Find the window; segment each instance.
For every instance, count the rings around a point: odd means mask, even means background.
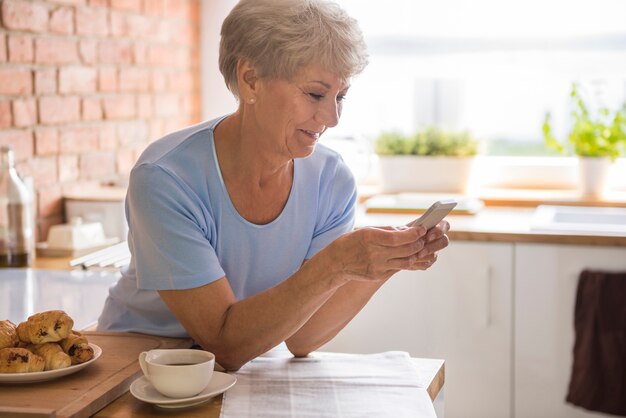
[[[615,109],[626,101],[626,2],[622,0],[535,0],[526,1],[478,0],[469,2],[462,0],[388,0],[384,2],[367,2],[360,0],[337,0],[340,5],[359,21],[369,47],[371,65],[353,81],[353,87],[348,96],[340,125],[334,129],[335,136],[374,138],[380,131],[394,129],[410,132],[432,123],[450,129],[467,129],[485,142],[485,153],[489,155],[556,155],[544,146],[541,127],[545,113],[550,111],[558,138],[565,138],[569,124],[570,104],[569,93],[573,82],[579,82],[593,106],[603,105]]]

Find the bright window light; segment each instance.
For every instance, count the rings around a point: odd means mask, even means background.
[[[491,0],[387,0],[383,2],[356,0],[337,0],[361,24],[370,51],[370,66],[354,80],[346,101],[341,123],[333,130],[336,137],[373,138],[383,130],[399,130],[409,133],[428,125],[437,125],[449,129],[467,129],[486,142],[486,153],[493,155],[542,155],[555,154],[545,148],[540,127],[546,112],[551,112],[556,135],[564,139],[570,123],[570,90],[573,82],[579,83],[591,106],[615,109],[626,102],[626,0],[533,0],[529,1]]]

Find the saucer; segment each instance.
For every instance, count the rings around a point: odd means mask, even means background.
[[[171,398],[163,395],[157,391],[144,375],[133,382],[130,387],[131,394],[136,398],[142,401],[164,408],[184,408],[202,403],[224,392],[233,386],[237,380],[235,376],[225,373],[214,371],[208,386],[196,396],[185,398]]]

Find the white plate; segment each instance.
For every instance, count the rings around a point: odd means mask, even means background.
[[[21,373],[0,373],[0,383],[29,383],[40,382],[54,379],[78,372],[88,366],[99,358],[102,353],[102,349],[95,344],[89,343],[94,351],[94,357],[90,360],[84,363],[73,365],[66,368],[59,369],[39,372]]]
[[[233,386],[237,380],[235,376],[225,373],[214,371],[210,381],[207,387],[202,392],[195,396],[187,398],[171,398],[160,394],[144,376],[134,381],[130,387],[130,393],[139,400],[165,408],[183,408],[202,403],[224,392]]]

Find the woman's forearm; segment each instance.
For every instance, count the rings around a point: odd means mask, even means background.
[[[311,317],[332,295],[344,282],[334,275],[328,274],[331,269],[326,259],[321,258],[305,265],[291,277],[278,285],[251,297],[238,301],[230,293],[230,302],[228,293],[210,284],[204,289],[195,289],[183,291],[160,291],[161,296],[192,337],[204,348],[215,353],[218,363],[230,370],[236,370],[247,362],[272,348],[288,338],[306,323]],[[324,271],[326,277],[320,280]]]
[[[335,337],[361,310],[386,280],[378,281],[352,281],[337,289],[297,332],[287,339],[286,343],[290,351],[296,356],[305,356],[314,351]]]

